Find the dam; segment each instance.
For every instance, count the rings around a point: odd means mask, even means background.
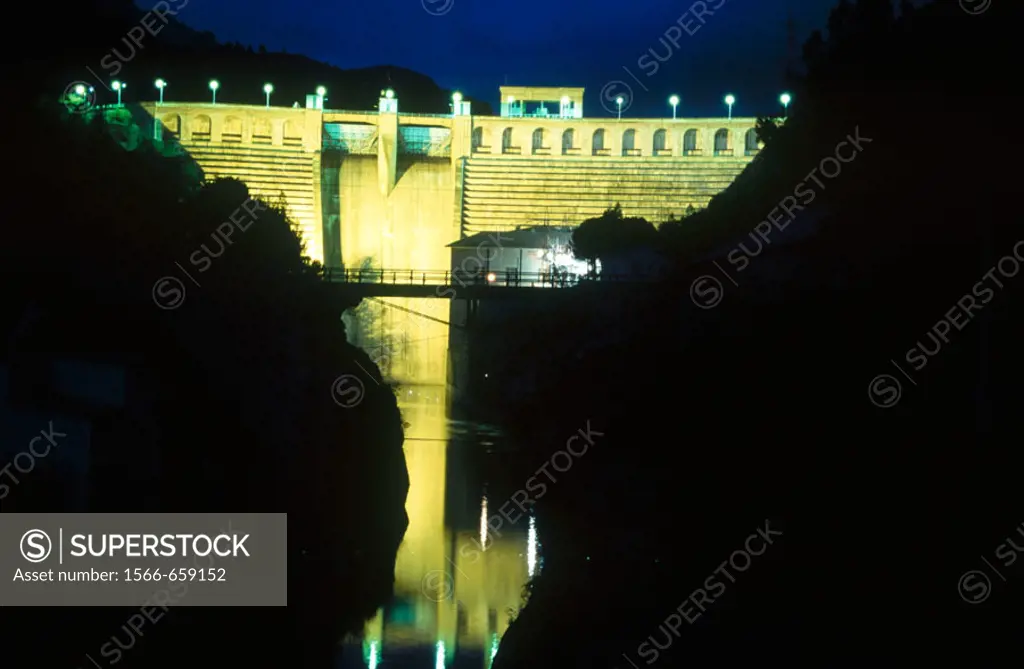
[[[752,118],[586,118],[581,88],[504,87],[500,116],[473,116],[468,103],[453,95],[450,115],[401,113],[395,91],[382,91],[376,111],[324,110],[320,96],[309,96],[306,107],[154,102],[101,108],[119,141],[129,150],[150,138],[165,152],[187,154],[208,179],[231,177],[244,182],[253,196],[281,204],[299,228],[308,256],[333,271],[384,268],[446,273],[453,268],[451,244],[472,236],[538,225],[574,226],[618,203],[626,216],[641,216],[655,223],[702,206],[728,186],[760,150]],[[489,668],[501,639],[523,600],[523,584],[542,570],[544,537],[533,516],[501,520],[522,481],[498,483],[477,472],[481,459],[495,472],[507,467],[494,439],[451,419],[450,407],[465,391],[459,379],[467,377],[466,345],[451,333],[464,325],[454,300],[413,297],[369,297],[343,315],[350,341],[368,352],[386,380],[399,384],[396,393],[406,427],[404,450],[409,477],[408,526],[395,563],[394,600],[367,623],[361,638],[343,645],[342,667],[415,666]]]
[[[254,195],[282,203],[298,226],[310,258],[329,267],[374,267],[445,271],[450,268],[449,244],[471,234],[537,225],[573,226],[619,203],[625,216],[641,216],[655,223],[702,206],[731,183],[761,148],[754,129],[756,118],[588,118],[583,115],[583,88],[501,87],[501,116],[472,115],[469,103],[454,95],[451,114],[400,113],[398,96],[391,90],[382,92],[377,111],[354,111],[322,109],[322,97],[308,96],[306,108],[206,103],[149,102],[103,108],[108,121],[121,127],[122,140],[129,148],[145,135],[189,154],[208,178],[231,177],[244,181]]]

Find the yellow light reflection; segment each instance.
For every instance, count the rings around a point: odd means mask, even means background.
[[[364,349],[384,351],[385,359],[378,363],[386,377],[399,383],[398,401],[406,426],[404,450],[410,483],[406,506],[409,524],[395,564],[395,601],[386,617],[383,610],[365,627],[365,661],[379,665],[387,648],[433,650],[437,668],[452,664],[457,647],[482,654],[486,666],[509,622],[509,611],[518,610],[523,586],[528,577],[528,563],[535,564],[535,558],[523,559],[523,544],[530,543],[526,518],[497,535],[488,528],[489,499],[480,497],[480,528],[463,531],[446,525],[445,500],[478,496],[477,490],[455,489],[448,496],[447,485],[466,486],[465,477],[447,480],[449,445],[447,366],[448,326],[416,315],[424,313],[447,322],[448,300],[388,298],[378,301],[373,323],[362,333],[374,342]],[[354,344],[361,344],[353,326],[351,330]]]
[[[482,550],[486,550],[487,546],[487,535],[488,527],[487,522],[488,518],[487,513],[487,497],[483,496],[481,504],[480,533],[480,543]]]
[[[435,665],[435,669],[445,669],[445,645],[443,641],[438,641],[436,646]]]
[[[537,534],[536,530],[535,517],[531,515],[529,519],[529,525],[527,543],[527,554],[528,576],[533,577],[535,572],[537,555]]]

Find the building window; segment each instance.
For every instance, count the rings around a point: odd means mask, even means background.
[[[287,146],[301,146],[303,142],[303,129],[302,125],[290,119],[285,121],[283,131],[283,144]]]
[[[748,156],[757,154],[760,149],[760,143],[755,129],[751,128],[746,132],[745,139],[745,152]]]
[[[547,132],[542,128],[538,128],[533,131],[532,144],[532,149],[534,154],[546,154],[550,153],[550,146],[548,142]]]
[[[511,127],[504,129],[502,136],[502,154],[516,154],[520,153],[520,147],[516,147],[512,145],[513,139],[513,129]]]
[[[180,137],[181,127],[181,117],[177,115],[168,115],[163,117],[161,123],[162,127],[165,131],[161,131],[161,137],[166,140],[169,139],[176,139]]]
[[[205,115],[198,115],[193,118],[191,123],[192,131],[191,135],[194,141],[210,141],[211,137],[211,120],[209,116]]]
[[[628,129],[623,133],[622,142],[622,156],[640,155],[640,151],[635,148],[636,132],[634,129]]]
[[[568,155],[576,153],[578,154],[578,151],[575,145],[575,133],[574,129],[566,129],[562,135],[562,151],[563,155]]]
[[[685,132],[683,140],[683,155],[700,155],[702,151],[699,140],[698,130],[694,129],[690,129]]]
[[[242,121],[239,117],[229,116],[225,119],[221,138],[223,142],[231,142],[236,143],[242,141]]]
[[[717,156],[730,156],[734,154],[730,143],[731,138],[728,130],[724,128],[717,130],[714,138],[715,154]]]
[[[667,139],[667,133],[665,129],[659,129],[654,133],[653,140],[653,149],[654,155],[662,155],[666,152],[668,152]]]
[[[272,144],[272,126],[270,120],[265,118],[257,118],[254,122],[252,143],[263,144]]]

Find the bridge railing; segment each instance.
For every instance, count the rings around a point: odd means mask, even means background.
[[[515,271],[417,270],[391,269],[343,269],[327,268],[324,272],[325,280],[333,283],[438,286],[451,287],[480,286],[534,288],[561,288],[574,286],[588,282],[606,282],[629,283],[654,281],[654,277],[643,275],[603,275],[592,276],[580,274],[543,272],[523,273]]]

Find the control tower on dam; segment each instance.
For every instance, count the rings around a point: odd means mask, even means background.
[[[308,95],[306,107],[289,107],[173,102],[102,107],[122,142],[130,149],[145,135],[163,146],[188,153],[208,178],[233,177],[245,182],[255,195],[283,202],[302,233],[310,257],[332,267],[368,266],[438,271],[450,268],[449,243],[476,233],[505,231],[528,225],[576,225],[619,202],[624,214],[657,222],[707,204],[711,197],[725,189],[760,150],[752,118],[589,118],[583,115],[583,88],[502,87],[500,116],[476,116],[458,93],[453,96],[450,115],[401,113],[397,94],[384,90],[375,111],[354,111],[323,109],[323,95]]]

